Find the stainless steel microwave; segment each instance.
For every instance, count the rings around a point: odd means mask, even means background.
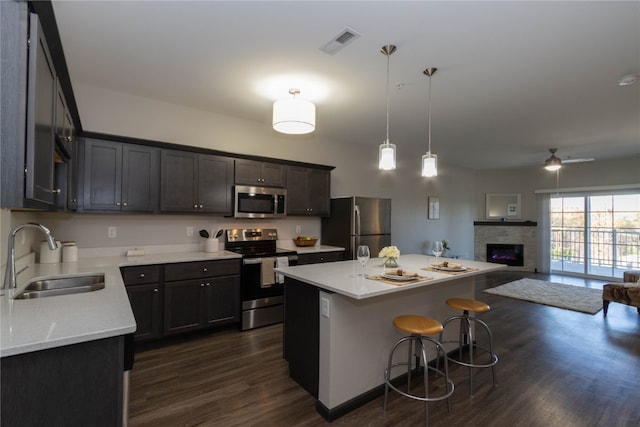
[[[234,217],[239,218],[274,218],[286,216],[286,206],[287,190],[282,188],[264,187],[259,187],[235,185],[234,212]]]

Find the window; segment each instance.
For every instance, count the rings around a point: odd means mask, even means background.
[[[621,278],[623,271],[640,268],[640,193],[612,192],[614,193],[577,194],[552,196],[550,201],[551,253],[551,271],[601,277],[614,277]]]

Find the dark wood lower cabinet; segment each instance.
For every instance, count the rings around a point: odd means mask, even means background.
[[[341,261],[344,259],[344,251],[332,251],[328,252],[319,252],[302,254],[298,254],[298,261],[297,265],[313,264],[318,263],[330,262]]]
[[[3,426],[103,426],[107,427],[122,426],[123,400],[124,337],[120,336],[0,358],[0,382],[1,406],[0,419]]]
[[[156,339],[162,337],[162,317],[161,284],[154,283],[127,287],[127,291],[130,302],[137,326],[134,336],[137,341],[142,341]]]
[[[319,367],[319,288],[288,277],[285,280],[285,295],[283,345],[284,358],[289,364],[289,376],[299,384],[313,396],[318,399]]]

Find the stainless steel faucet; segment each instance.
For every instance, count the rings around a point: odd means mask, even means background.
[[[47,239],[50,250],[55,250],[57,247],[55,240],[51,234],[50,230],[46,227],[40,224],[34,223],[26,223],[15,228],[10,234],[8,242],[8,253],[3,289],[7,289],[16,288],[15,252],[15,237],[18,231],[24,228],[36,228],[41,230],[45,235]]]

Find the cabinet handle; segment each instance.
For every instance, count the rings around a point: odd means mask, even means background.
[[[153,288],[155,289],[153,291],[157,293],[158,292],[159,292],[157,288]]]
[[[116,206],[120,206],[121,205],[120,202],[116,202]]]
[[[124,206],[126,207],[127,206],[127,202],[124,202],[123,205]]]
[[[200,286],[203,287],[206,285],[203,283],[201,283]]]
[[[194,204],[193,208],[194,207],[196,210],[198,208],[198,204]]]
[[[201,204],[200,206],[199,204],[199,208],[202,209],[205,207]]]
[[[145,276],[145,274],[144,273],[140,273],[139,277],[142,278],[146,277]]]
[[[206,283],[206,286],[209,287],[210,285],[210,283]]]
[[[203,270],[202,271],[206,273],[208,270],[207,268],[203,268]]]

